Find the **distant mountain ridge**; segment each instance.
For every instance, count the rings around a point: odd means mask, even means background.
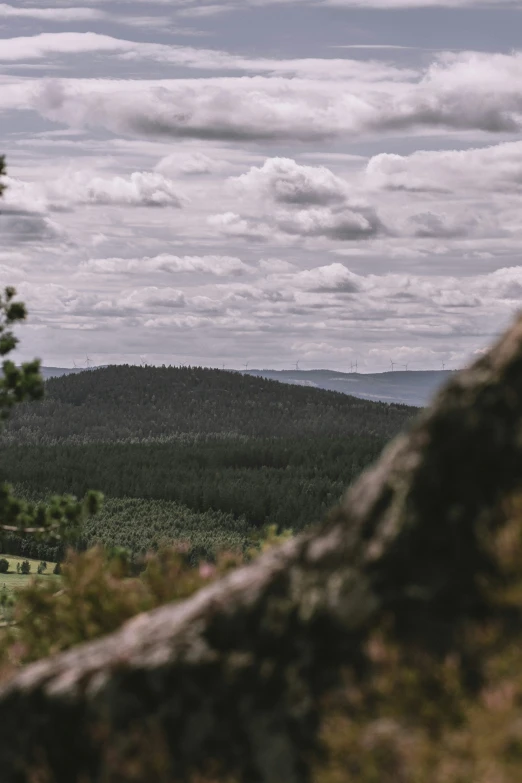
[[[286,383],[339,392],[367,400],[401,404],[417,407],[426,407],[437,390],[451,377],[452,371],[397,371],[371,374],[349,373],[321,369],[313,370],[255,370],[248,370],[248,374]]]
[[[426,407],[435,393],[450,377],[452,371],[398,371],[368,374],[350,373],[324,369],[306,370],[263,370],[253,369],[241,373],[289,384],[343,393],[365,400],[402,404],[417,407]],[[45,379],[60,377],[87,371],[86,368],[74,368],[42,367],[42,374]]]
[[[41,373],[42,377],[46,380],[51,378],[60,377],[66,376],[72,374],[76,374],[86,370],[86,368],[71,368],[49,367],[41,367]]]

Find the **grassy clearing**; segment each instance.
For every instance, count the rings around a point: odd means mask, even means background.
[[[0,574],[0,594],[5,591],[9,593],[15,592],[25,586],[31,578],[38,576],[39,579],[45,579],[50,577],[55,579],[58,578],[52,574],[56,563],[47,562],[48,567],[46,573],[42,575],[37,575],[37,570],[40,560],[8,555],[4,554],[0,554],[0,558],[4,558],[9,561],[9,571],[4,574]],[[21,574],[17,573],[17,563],[21,563],[26,559],[31,563],[31,574]]]

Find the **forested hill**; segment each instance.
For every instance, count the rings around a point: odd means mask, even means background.
[[[139,441],[155,439],[179,439],[184,435],[259,438],[366,435],[386,440],[401,430],[416,411],[408,406],[371,402],[339,393],[290,385],[234,372],[197,368],[111,366],[47,380],[45,401],[19,407],[2,434],[3,443],[41,443],[61,441]]]
[[[397,432],[405,428],[416,410],[405,406],[370,402],[340,393],[290,385],[238,373],[197,368],[170,368],[111,366],[47,380],[45,400],[17,407],[2,436],[4,448],[0,449],[0,477],[16,485],[27,497],[40,497],[57,492],[83,496],[88,489],[100,490],[106,496],[102,511],[82,528],[82,545],[123,546],[140,553],[174,541],[189,542],[196,557],[211,557],[218,549],[249,549],[259,530],[268,525],[298,531],[319,520],[338,501],[348,484],[368,466]],[[1,544],[6,552],[54,560],[60,555],[24,541],[25,549],[12,537]]]

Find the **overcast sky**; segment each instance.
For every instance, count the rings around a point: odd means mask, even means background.
[[[390,360],[415,370],[460,367],[488,344],[519,310],[522,296],[522,50],[522,0],[163,0],[85,0],[44,4],[44,0],[17,0],[0,4],[0,152],[8,155],[8,190],[0,212],[0,281],[15,285],[28,305],[31,319],[20,331],[23,358],[41,357],[46,365],[65,366],[116,362],[248,366],[349,369],[356,360],[361,371],[389,370]]]

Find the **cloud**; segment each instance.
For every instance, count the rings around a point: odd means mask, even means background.
[[[438,132],[473,131],[495,134],[520,132],[522,128],[522,94],[519,89],[522,78],[522,53],[503,55],[468,53],[441,55],[415,79],[372,83],[361,76],[368,65],[362,61],[358,64],[359,76],[347,82],[335,78],[335,65],[329,60],[332,80],[255,76],[239,78],[227,77],[149,81],[50,80],[14,85],[0,97],[0,106],[34,108],[48,119],[74,127],[100,127],[115,133],[154,138],[186,138],[228,141],[298,141],[317,142],[338,137],[355,138],[362,135],[390,133],[415,133],[427,129]]]
[[[42,211],[60,211],[79,204],[102,205],[117,205],[143,207],[168,207],[181,208],[187,201],[186,197],[180,193],[176,183],[160,174],[152,172],[134,172],[129,177],[115,176],[111,178],[94,176],[85,171],[71,171],[66,175],[44,183],[29,183],[7,177],[8,189],[6,193],[6,202],[12,205]]]
[[[518,303],[522,302],[522,266],[517,267],[503,268],[495,271],[478,279],[476,283],[476,288],[484,295],[505,300],[510,300]]]
[[[186,200],[179,192],[175,183],[158,173],[144,172],[133,172],[129,178],[117,177],[106,179],[99,177],[94,177],[84,183],[80,182],[76,197],[79,201],[92,204],[117,204],[133,206],[164,207],[168,206],[177,208],[181,208]],[[84,192],[82,184],[85,188]]]
[[[518,191],[522,188],[522,142],[517,141],[481,148],[462,150],[417,151],[407,156],[384,153],[373,157],[367,165],[366,176],[368,185],[376,189],[397,190],[416,192],[451,192],[478,191],[507,193]]]
[[[33,36],[26,37],[4,38],[0,39],[0,61],[24,61],[43,58],[53,55],[67,55],[97,52],[106,52],[127,51],[128,47],[125,43],[111,37],[90,32],[83,33],[65,32],[63,33],[43,33]]]
[[[446,213],[436,213],[432,211],[427,211],[422,213],[418,213],[410,217],[409,221],[412,226],[412,231],[413,235],[421,238],[455,238],[467,235],[471,230],[477,226],[478,221],[472,217],[464,221],[460,215],[449,215]]]
[[[354,241],[371,238],[387,231],[375,212],[370,208],[354,210],[344,206],[336,209],[322,208],[314,208],[292,211],[266,212],[261,219],[251,216],[244,216],[231,212],[214,215],[207,220],[208,224],[227,237],[259,242],[276,241],[284,243],[285,237],[298,239],[313,238],[341,241]]]
[[[428,8],[471,9],[488,8],[497,11],[503,9],[522,9],[522,0],[222,0],[218,3],[211,0],[183,0],[174,4],[180,14],[188,16],[202,16],[236,10],[277,5],[285,5],[297,4],[301,6],[319,6],[343,8],[369,8],[386,10],[403,9]],[[164,3],[169,0],[159,0]]]
[[[250,58],[220,50],[197,47],[133,41],[91,32],[52,32],[30,36],[0,39],[0,61],[23,61],[42,58],[54,55],[71,55],[94,52],[109,54],[125,61],[151,60],[166,65],[174,65],[201,70],[218,71],[236,71],[309,77],[319,79],[355,81],[367,83],[403,80],[415,76],[416,71],[375,60],[362,61],[348,58],[329,59],[313,58],[288,59]]]
[[[362,290],[364,286],[364,280],[342,264],[338,263],[334,263],[329,265],[299,272],[290,277],[293,286],[315,292],[329,292],[354,294]]]
[[[122,13],[112,14],[99,9],[84,7],[22,7],[4,3],[0,3],[0,19],[36,20],[42,22],[65,24],[73,22],[92,22],[106,21],[128,26],[158,29],[172,28],[172,18],[168,16],[153,15],[149,16],[130,16]],[[200,35],[198,31],[183,27],[177,27],[175,32],[179,35]]]
[[[180,272],[191,273],[201,273],[219,277],[238,276],[249,272],[249,267],[237,257],[225,256],[187,256],[181,257],[168,254],[162,254],[155,257],[133,258],[108,258],[92,259],[82,264],[82,268],[87,271],[94,271],[112,274],[147,273],[152,272],[163,272],[171,274]]]
[[[275,273],[280,273],[292,271],[295,271],[295,265],[285,260],[278,258],[268,258],[259,260],[259,268],[268,274]]]
[[[16,244],[23,243],[63,240],[66,236],[64,230],[56,223],[48,218],[33,212],[2,207],[0,214],[0,233],[3,242]]]
[[[184,154],[174,153],[161,159],[155,167],[155,170],[162,174],[169,176],[182,174],[183,175],[201,175],[217,173],[224,168],[223,162],[210,157],[202,153]]]
[[[325,166],[304,166],[289,158],[272,158],[267,160],[262,167],[253,167],[246,173],[237,177],[232,180],[238,188],[270,198],[276,203],[300,206],[311,205],[320,206],[345,202],[348,195],[348,184],[335,175]]]
[[[10,95],[0,96],[0,106],[10,100],[36,109],[47,119],[74,127],[101,127],[115,133],[160,139],[176,138],[193,138],[205,140],[236,141],[317,140],[336,135],[331,99],[320,95],[320,90],[304,83],[289,86],[286,80],[255,77],[245,79],[179,80],[162,84],[135,82],[106,82],[59,80],[45,81],[23,96],[13,88]],[[236,111],[239,104],[242,112]]]
[[[280,234],[296,237],[315,237],[341,241],[350,241],[369,238],[386,231],[374,209],[360,200],[352,199],[348,182],[338,177],[329,169],[323,166],[304,166],[291,159],[283,158],[271,158],[259,167],[252,167],[244,174],[229,180],[232,188],[263,202],[263,214],[260,221],[258,217],[259,209],[254,210],[257,216],[228,213],[214,218],[213,223],[230,235],[251,237],[256,231],[266,237],[270,232],[270,226]]]
[[[121,315],[132,311],[149,312],[165,309],[175,309],[184,308],[186,304],[186,298],[184,293],[178,289],[149,286],[140,289],[124,292],[112,301],[98,303],[95,307],[95,310],[105,310],[110,314],[114,316]]]
[[[341,8],[372,8],[385,10],[402,9],[435,8],[462,9],[481,9],[488,8],[497,11],[503,9],[522,9],[522,4],[521,0],[322,0],[322,5]]]
[[[89,21],[102,19],[106,18],[106,14],[101,10],[82,7],[60,8],[50,8],[18,7],[3,3],[0,3],[0,19],[5,18],[25,18],[56,22]]]
[[[342,241],[353,241],[373,237],[386,230],[374,211],[370,208],[354,210],[345,205],[344,207],[331,209],[325,208],[312,208],[292,213],[279,213],[275,215],[275,222],[279,230],[287,234],[304,237],[322,237],[333,240]]]
[[[218,214],[212,215],[207,219],[207,224],[216,230],[224,236],[258,242],[264,242],[273,237],[273,230],[268,223],[264,223],[258,219],[245,217],[233,212],[227,212]]]

